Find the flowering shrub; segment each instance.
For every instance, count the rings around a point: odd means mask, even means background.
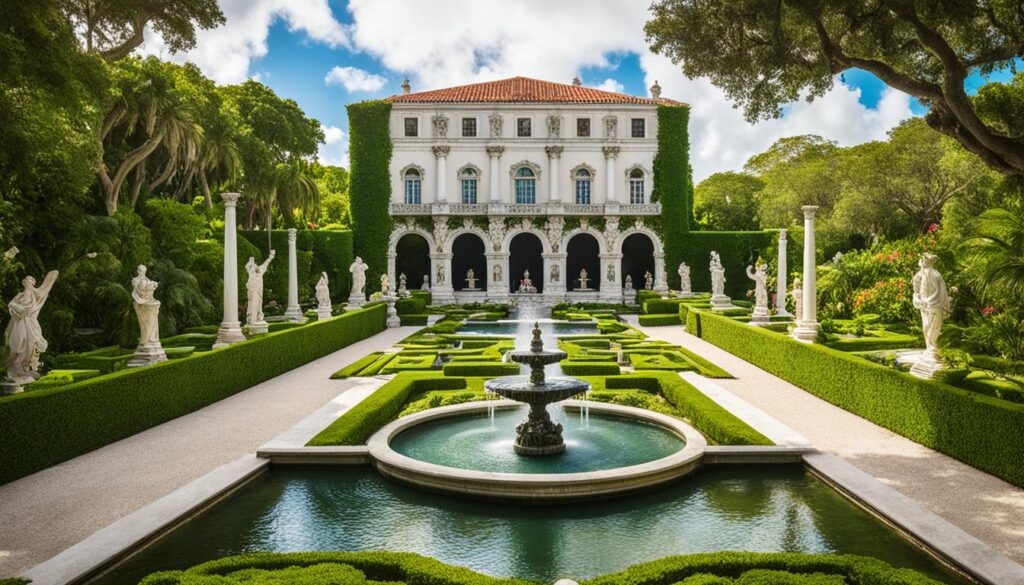
[[[855,293],[852,304],[852,308],[854,316],[861,316],[871,314],[879,316],[882,322],[887,323],[913,322],[916,317],[914,308],[912,304],[912,288],[908,278],[895,278],[876,282],[870,289],[861,290]]]

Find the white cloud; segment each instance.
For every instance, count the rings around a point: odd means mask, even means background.
[[[250,66],[253,60],[265,56],[268,50],[267,39],[271,25],[281,18],[291,32],[300,32],[313,41],[333,47],[349,47],[350,43],[347,29],[334,18],[327,0],[305,0],[298,2],[291,0],[218,0],[227,22],[216,29],[197,31],[197,43],[195,48],[183,54],[170,54],[159,34],[147,28],[145,45],[139,50],[144,54],[152,54],[177,62],[191,61],[196,64],[210,77],[219,83],[239,83],[250,77]]]
[[[347,134],[340,128],[332,126],[324,126],[325,142],[320,147],[318,154],[318,159],[321,164],[327,165],[348,167],[349,158]]]
[[[324,80],[327,85],[338,85],[343,87],[349,92],[371,92],[379,90],[383,87],[387,80],[383,77],[355,67],[345,66],[335,66],[329,71]]]
[[[618,93],[622,93],[624,90],[624,85],[616,80],[612,78],[607,78],[600,84],[592,87],[600,90]]]

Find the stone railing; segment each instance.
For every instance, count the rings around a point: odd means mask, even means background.
[[[524,204],[492,203],[482,204],[445,203],[417,204],[390,203],[390,212],[392,216],[437,215],[456,215],[460,216],[471,215],[520,216],[559,215],[586,216],[621,215],[630,216],[661,215],[661,203],[641,204],[593,204],[585,205],[556,203]]]

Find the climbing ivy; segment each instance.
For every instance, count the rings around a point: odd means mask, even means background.
[[[391,231],[391,220],[389,209],[391,194],[390,167],[392,155],[392,145],[389,129],[391,102],[376,100],[347,105],[350,137],[350,165],[349,188],[351,207],[354,253],[362,258],[367,264],[371,275],[384,274],[387,269],[387,246]],[[367,278],[368,293],[378,289],[379,285],[377,278]]]
[[[690,221],[690,176],[688,128],[689,106],[658,105],[658,150],[653,167],[653,184],[651,200],[661,202],[661,233],[664,243],[667,266],[676,266],[685,259]],[[679,281],[673,270],[668,270],[670,278]]]

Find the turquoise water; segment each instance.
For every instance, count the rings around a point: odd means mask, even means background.
[[[527,417],[528,407],[495,410],[493,422],[485,415],[471,415],[427,422],[403,432],[391,440],[393,450],[412,458],[444,466],[503,473],[571,473],[601,470],[639,464],[669,456],[685,447],[685,442],[676,435],[660,427],[619,417],[590,414],[585,420],[579,412],[565,413],[559,405],[549,405],[548,410],[554,421],[562,424],[566,450],[563,454],[537,457],[525,457],[514,454],[515,427]]]
[[[899,566],[920,570],[948,583],[964,583],[919,549],[798,466],[744,467],[710,467],[656,492],[599,502],[548,506],[527,506],[481,502],[416,491],[390,482],[366,467],[277,467],[133,557],[98,582],[104,585],[129,585],[155,570],[182,568],[227,555],[260,551],[383,550],[415,552],[496,576],[514,576],[551,582],[561,577],[586,578],[623,569],[630,565],[675,554],[728,550],[851,553],[873,556]]]
[[[526,345],[521,348],[517,345],[517,349],[524,349],[528,346],[530,331],[533,321],[517,321],[472,322],[462,325],[456,333],[461,334],[517,336],[518,333],[525,335]],[[597,333],[597,326],[592,322],[541,322],[540,326],[545,336],[556,335],[584,334]],[[547,338],[544,343],[547,345]]]

